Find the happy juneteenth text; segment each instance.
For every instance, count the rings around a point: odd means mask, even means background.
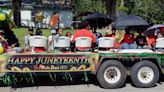
[[[74,56],[68,57],[70,56],[66,57],[63,56],[59,57],[51,57],[45,56],[47,57],[13,57],[9,58],[7,63],[10,64],[85,64],[89,63],[89,58],[85,56],[81,56],[77,57],[78,56],[72,57]]]

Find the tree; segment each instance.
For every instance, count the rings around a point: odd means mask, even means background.
[[[78,15],[82,13],[89,12],[96,12],[105,13],[106,12],[105,7],[102,2],[101,0],[75,0],[75,15]]]
[[[116,14],[115,16],[116,12],[115,14],[116,10],[116,0],[105,0],[105,4],[106,2],[105,7],[106,7],[107,15],[109,15],[114,21],[116,18]]]
[[[14,21],[17,26],[21,26],[21,16],[20,12],[21,10],[21,6],[22,0],[12,0],[13,8]]]
[[[124,0],[121,0],[120,5],[120,7],[124,7],[124,2],[125,4]]]
[[[164,18],[163,14],[164,16],[164,11],[162,7],[164,6],[162,4],[163,0],[140,0],[142,1],[138,2],[136,0],[135,5],[131,13],[137,15],[138,15],[145,18],[146,20],[151,22],[154,23],[162,23],[164,19]]]
[[[152,23],[164,23],[164,15],[163,17],[164,13],[164,9],[163,9],[164,7],[163,2],[164,4],[164,0],[117,0],[117,10],[120,11],[124,11],[128,13],[128,14],[132,14],[137,15],[142,17],[148,21]]]

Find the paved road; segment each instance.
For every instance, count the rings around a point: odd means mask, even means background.
[[[61,80],[58,81],[58,83],[60,82],[60,84],[55,84],[57,83],[53,84],[55,82],[48,82],[48,81],[44,79],[46,78],[40,79],[44,82],[40,83],[39,83],[33,86],[30,84],[27,86],[20,87],[20,86],[12,88],[13,87],[0,87],[0,92],[164,92],[164,77],[163,75],[160,79],[158,84],[157,85],[157,86],[150,88],[137,88],[133,86],[130,84],[131,80],[129,79],[127,79],[127,82],[125,86],[121,88],[117,89],[106,89],[100,88],[97,84],[96,80],[92,77],[92,81],[88,82],[76,81],[75,83],[69,84],[65,83],[67,84],[61,83]],[[18,85],[24,85],[24,83],[20,84]],[[56,86],[53,86],[54,85]]]
[[[49,87],[49,86],[40,87],[36,88],[38,87],[32,87],[22,88],[12,89],[9,87],[2,87],[0,88],[0,92],[120,92],[118,91],[123,92],[163,92],[164,88],[164,82],[162,86],[162,84],[157,85],[156,87],[150,88],[137,88],[133,87],[129,84],[128,83],[125,87],[118,89],[103,89],[98,86],[92,85],[93,84],[89,85],[81,85],[65,86],[59,86],[51,87],[53,86]]]
[[[98,86],[91,84],[87,85],[87,84],[82,85],[84,84],[78,85],[73,85],[57,86],[49,86],[33,87],[28,87],[18,88],[14,89],[10,87],[0,87],[0,92],[164,92],[163,89],[164,91],[164,83],[160,83],[162,84],[158,84],[156,87],[150,88],[138,88],[134,87],[129,84],[126,84],[126,86],[118,89],[105,89],[101,88]]]

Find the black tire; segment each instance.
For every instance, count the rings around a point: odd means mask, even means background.
[[[139,62],[135,64],[132,68],[131,73],[131,78],[133,82],[136,87],[143,88],[154,87],[158,81],[159,79],[159,70],[157,66],[152,62],[147,60],[146,60]],[[149,78],[149,81],[147,82],[143,82],[139,79],[138,75],[139,77],[138,73],[140,70],[141,69],[146,67],[151,69],[153,71],[154,75],[153,77],[153,74],[151,79],[150,74],[150,70],[149,73],[148,77],[146,78]],[[142,73],[144,74],[142,75],[146,77],[148,75],[143,75],[145,74],[146,74],[146,72]],[[146,69],[144,70],[148,71]],[[140,73],[141,77],[142,77],[142,76]]]
[[[119,88],[123,86],[126,80],[126,69],[123,64],[116,60],[107,60],[109,61],[104,61],[100,66],[97,72],[97,79],[101,87],[108,89],[110,89]],[[106,80],[104,76],[106,75],[104,74],[105,72],[108,68],[112,68],[110,67],[115,67],[119,70],[120,74],[120,77],[117,79],[119,80],[114,83],[111,83]]]

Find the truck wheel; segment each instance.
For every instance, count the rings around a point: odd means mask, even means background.
[[[126,80],[126,69],[123,65],[123,64],[115,60],[107,60],[109,61],[104,61],[100,66],[97,72],[97,79],[99,83],[102,87],[107,89],[112,88],[110,89],[118,88],[123,86]]]
[[[142,88],[146,88],[156,86],[154,85],[158,82],[159,78],[159,71],[157,66],[153,63],[151,61],[145,60],[146,61],[142,61],[135,64],[132,68],[131,73],[131,77],[133,82],[135,86]]]

